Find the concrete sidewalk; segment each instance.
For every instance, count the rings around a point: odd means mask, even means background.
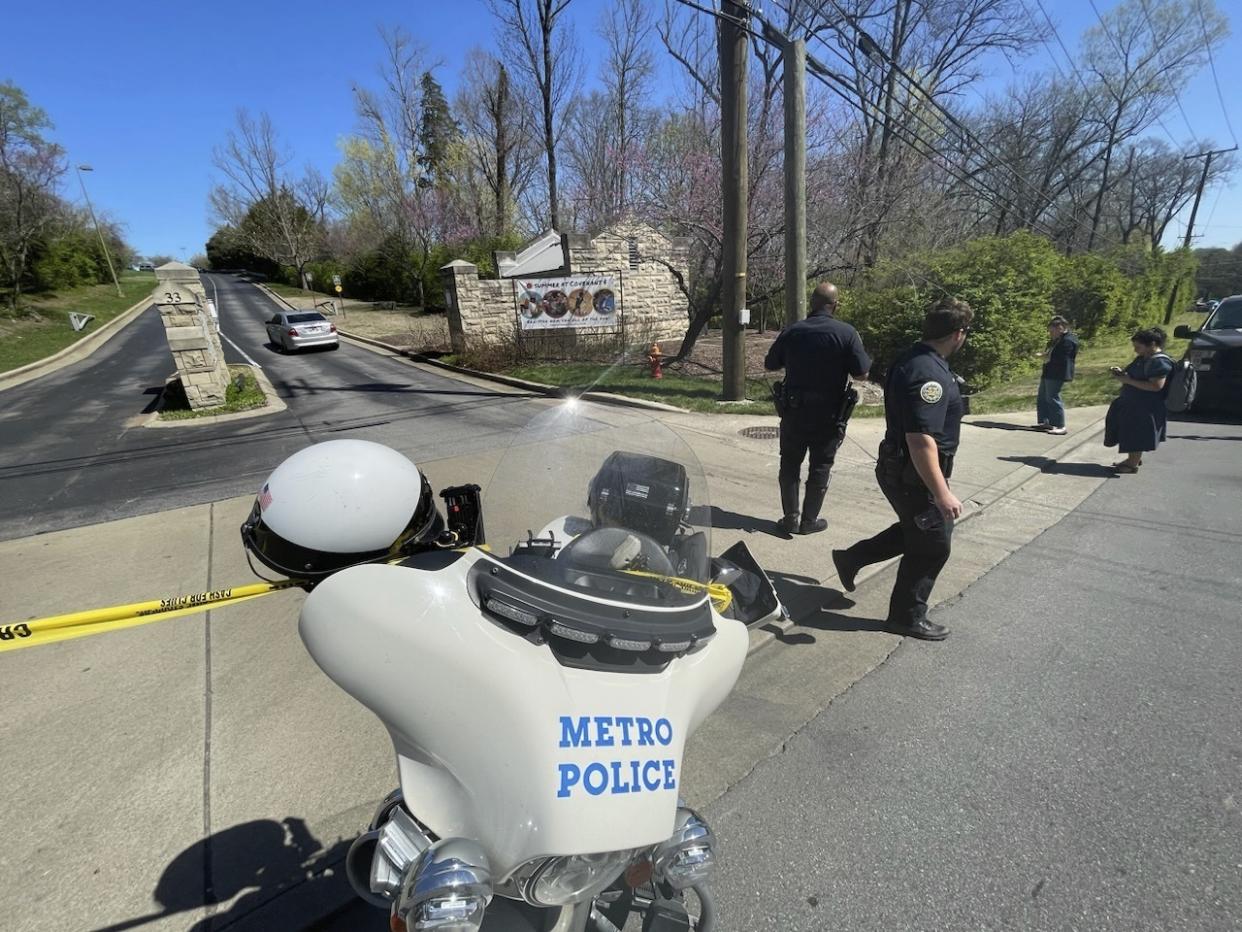
[[[360,928],[335,865],[396,777],[387,738],[380,724],[323,676],[303,650],[294,628],[302,594],[294,590],[194,617],[3,655],[0,700],[8,711],[0,730],[5,751],[0,774],[20,802],[0,812],[0,870],[22,879],[0,892],[6,929],[59,929],[65,924],[65,889],[85,896],[95,928],[297,928],[346,906],[338,928]],[[777,442],[745,439],[738,431],[776,418],[660,414],[691,442],[710,479],[716,553],[742,538],[771,573],[794,613],[794,625],[762,632],[736,691],[692,739],[682,778],[688,797],[698,806],[715,799],[902,643],[877,627],[892,575],[885,568],[847,601],[835,587],[827,551],[882,529],[892,518],[870,472],[883,421],[856,419],[838,459],[826,512],[830,530],[791,541],[775,535]],[[0,544],[0,620],[6,621],[238,584],[251,580],[236,531],[252,502],[246,497]],[[1091,444],[1104,409],[1072,411],[1074,433],[1058,438],[1018,429],[1030,415],[970,419],[953,485],[975,515],[955,535],[955,554],[934,596],[955,599],[977,577],[1067,513],[1106,477],[1104,450]],[[434,488],[470,481],[486,484],[501,453],[423,461]]]

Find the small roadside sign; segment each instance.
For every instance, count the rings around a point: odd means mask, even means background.
[[[335,274],[332,277],[333,283],[336,287],[341,285],[341,278],[339,274]]]
[[[340,294],[342,291],[342,287],[340,284],[336,284],[334,287],[337,294]]]

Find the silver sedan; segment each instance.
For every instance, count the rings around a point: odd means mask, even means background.
[[[293,350],[317,346],[324,346],[336,350],[340,345],[335,325],[318,312],[305,312],[291,311],[278,313],[265,324],[269,340],[280,352],[289,352]]]

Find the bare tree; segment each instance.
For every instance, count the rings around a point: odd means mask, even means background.
[[[1095,196],[1086,248],[1094,248],[1106,202],[1113,184],[1112,165],[1118,147],[1152,125],[1198,67],[1205,43],[1217,45],[1227,32],[1227,23],[1211,0],[1127,0],[1103,14],[1101,23],[1087,32],[1084,41],[1083,64],[1100,84],[1102,104],[1099,120],[1105,131],[1102,168]]]
[[[522,199],[538,166],[538,146],[534,144],[532,135],[524,130],[533,115],[531,104],[512,83],[508,69],[500,60],[488,53],[475,49],[467,57],[455,109],[465,133],[465,147],[472,174],[482,180],[489,203],[485,205],[483,196],[475,196],[476,215],[480,228],[503,237],[514,229],[514,205]]]
[[[503,29],[502,44],[507,45],[516,39],[523,53],[518,58],[522,72],[535,89],[540,103],[544,149],[547,167],[547,187],[550,227],[559,229],[559,216],[557,161],[557,144],[565,128],[564,118],[572,100],[579,70],[579,61],[571,25],[562,17],[572,0],[488,0],[488,5]]]
[[[941,137],[952,134],[939,109],[980,76],[985,55],[1019,55],[1043,38],[1043,30],[1035,26],[1022,0],[847,0],[819,4],[818,17],[808,22],[815,30],[828,23],[841,39],[841,57],[852,65],[850,77],[863,128],[863,144],[872,170],[860,177],[859,204],[872,218],[872,224],[860,242],[858,253],[861,264],[870,267],[878,260],[883,232],[891,215],[902,202],[901,192],[908,189],[909,161],[924,162],[940,148]],[[986,154],[962,148],[958,136],[959,150],[952,155],[956,175],[970,187],[988,160]]]
[[[34,246],[61,214],[61,202],[55,193],[55,186],[65,170],[63,149],[43,138],[42,132],[52,126],[43,110],[30,104],[24,93],[16,85],[0,82],[0,260],[9,289],[9,302],[12,310],[17,311],[22,285]]]
[[[231,228],[241,243],[257,255],[295,269],[304,288],[309,287],[305,266],[315,257],[322,240],[324,216],[329,190],[325,180],[314,168],[307,168],[299,175],[291,175],[287,170],[291,158],[282,151],[270,118],[265,112],[255,120],[244,109],[238,111],[236,128],[228,132],[225,143],[213,152],[213,164],[227,179],[211,191],[210,200],[218,219]]]
[[[605,219],[609,220],[624,213],[630,207],[633,164],[643,139],[650,130],[652,118],[644,103],[650,94],[655,65],[651,42],[655,23],[645,0],[619,0],[602,16],[599,31],[608,48],[608,55],[603,59],[601,78],[607,91],[609,111],[613,121],[612,133],[598,138],[611,139],[610,154],[611,168]]]

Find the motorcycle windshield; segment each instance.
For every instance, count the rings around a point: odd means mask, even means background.
[[[485,531],[492,555],[526,569],[548,558],[556,563],[547,565],[568,586],[605,593],[613,601],[668,605],[702,600],[707,591],[711,550],[708,484],[699,460],[681,436],[649,413],[567,399],[536,416],[513,440],[484,492]]]

